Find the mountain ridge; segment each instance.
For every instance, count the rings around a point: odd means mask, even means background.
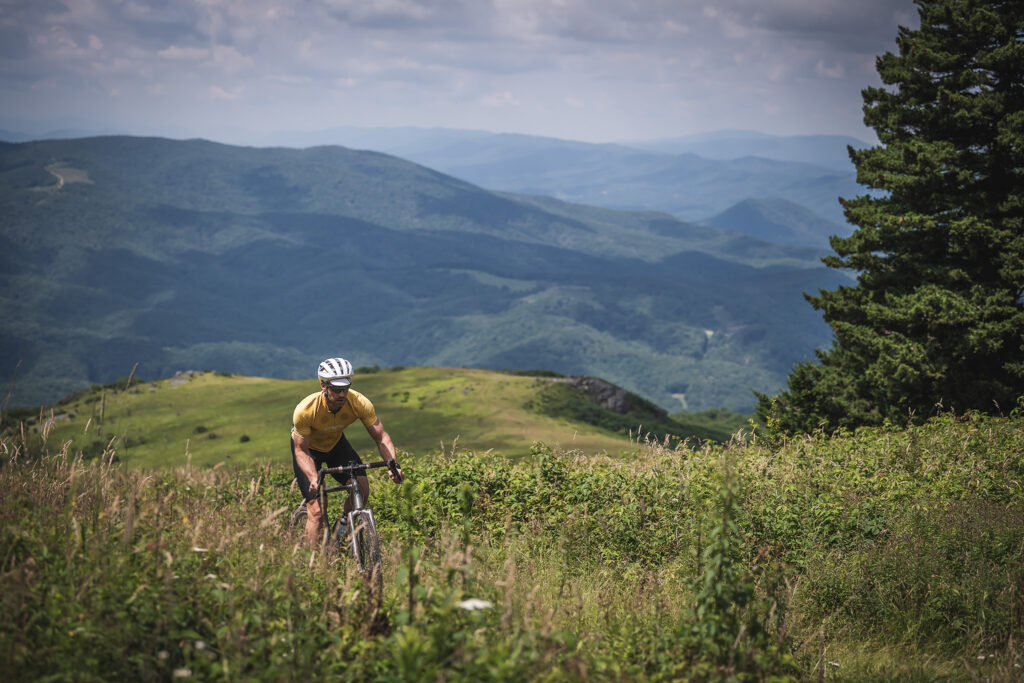
[[[742,233],[759,239],[774,243],[825,249],[829,249],[829,238],[833,235],[847,236],[850,231],[849,226],[841,226],[825,220],[798,204],[782,199],[747,199],[706,220],[704,224]]]
[[[489,189],[505,192],[553,196],[567,201],[622,210],[658,210],[688,221],[702,221],[749,197],[778,197],[794,201],[829,220],[843,222],[838,196],[854,196],[861,192],[846,152],[846,144],[867,145],[857,139],[833,136],[804,136],[791,139],[770,137],[777,149],[758,150],[749,140],[728,140],[734,153],[711,153],[722,140],[711,138],[694,147],[671,141],[608,143],[590,143],[516,134],[440,129],[408,129],[339,128],[314,134],[276,138],[294,144],[330,141],[351,147],[376,150],[404,158]],[[685,200],[699,196],[699,203]],[[757,156],[758,151],[776,156]],[[787,145],[799,147],[787,152]]]
[[[791,365],[827,341],[827,329],[799,293],[839,281],[817,262],[823,251],[774,245],[653,212],[625,213],[542,198],[496,193],[387,155],[330,147],[301,150],[243,148],[209,142],[117,137],[0,145],[0,257],[4,324],[0,327],[1,381],[11,384],[18,369],[13,406],[53,400],[53,386],[72,388],[123,376],[136,360],[143,376],[166,376],[187,366],[283,377],[305,376],[319,358],[344,352],[360,365],[448,365],[504,368],[529,367],[600,376],[671,410],[725,408],[747,413],[753,402],[752,390],[769,391],[779,386]],[[60,184],[52,169],[73,180]]]
[[[594,143],[522,134],[440,128],[374,128],[347,126],[308,132],[279,132],[260,135],[240,133],[232,144],[306,148],[335,144],[359,150],[371,150],[403,158],[488,189],[519,194],[537,194],[621,210],[658,210],[686,220],[702,221],[750,198],[779,198],[794,202],[830,221],[841,225],[845,220],[837,200],[839,196],[853,196],[863,191],[855,182],[847,148],[863,148],[870,144],[849,136],[829,135],[776,136],[752,131],[723,131],[666,139]],[[679,201],[679,196],[700,197],[700,202]],[[8,138],[24,139],[25,135],[7,134]],[[789,178],[788,184],[776,182],[778,178]],[[67,138],[72,131],[56,131]]]

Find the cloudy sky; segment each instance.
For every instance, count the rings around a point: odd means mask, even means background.
[[[913,0],[0,0],[0,128],[31,133],[73,126],[176,137],[198,136],[231,142],[269,131],[313,131],[338,126],[424,126],[515,132],[598,142],[680,136],[730,128],[788,135],[832,132],[874,141],[862,122],[861,89],[879,83],[873,59],[894,49],[898,26],[918,25]]]

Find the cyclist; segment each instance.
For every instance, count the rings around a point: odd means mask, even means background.
[[[293,467],[298,485],[304,495],[308,512],[305,530],[306,539],[312,544],[316,543],[322,517],[319,500],[314,489],[317,479],[317,471],[321,466],[336,467],[363,462],[342,431],[357,420],[361,421],[376,445],[384,462],[395,460],[396,454],[391,438],[376,415],[372,404],[365,396],[351,389],[352,366],[346,359],[334,357],[324,360],[318,367],[317,374],[322,389],[302,399],[294,409],[291,442]],[[366,476],[357,476],[357,482],[364,500],[368,499],[369,485]],[[389,470],[389,474],[396,485],[405,479],[401,469]],[[352,500],[347,498],[344,509],[346,514],[352,509]]]

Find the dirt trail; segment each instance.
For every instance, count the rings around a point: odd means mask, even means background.
[[[64,177],[51,167],[47,167],[46,170],[57,178],[57,186],[51,189],[60,190],[64,186],[65,182]]]
[[[57,179],[57,185],[38,188],[39,189],[51,191],[60,191],[66,184],[79,183],[94,184],[90,178],[88,171],[68,166],[63,162],[56,162],[43,167],[46,171]]]

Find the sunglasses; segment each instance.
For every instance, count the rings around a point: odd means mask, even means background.
[[[329,391],[336,394],[340,394],[348,391],[349,387],[347,386],[335,386],[327,383],[326,387]]]

